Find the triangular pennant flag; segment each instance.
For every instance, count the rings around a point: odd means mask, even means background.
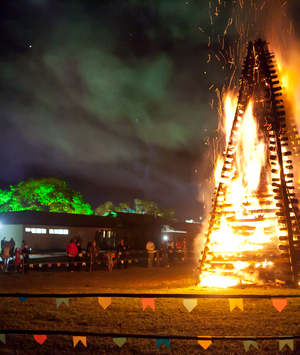
[[[84,346],[87,347],[87,344],[86,337],[80,336],[73,336],[73,344],[74,348],[78,343],[80,340]]]
[[[27,297],[18,297],[21,302],[24,303],[27,299]]]
[[[111,297],[98,297],[98,300],[99,304],[104,308],[102,309],[106,309],[111,303]]]
[[[212,341],[210,340],[198,340],[199,345],[206,350],[212,343]],[[200,338],[201,338],[201,336],[197,336]]]
[[[128,260],[128,263],[131,264],[133,262],[130,260]]]
[[[31,264],[30,263],[29,268],[33,268],[33,264]]]
[[[281,351],[285,346],[285,345],[289,346],[292,351],[294,350],[294,343],[293,339],[283,339],[281,340],[280,338],[279,343],[279,351]]]
[[[258,350],[258,346],[257,341],[253,340],[246,340],[248,341],[243,341],[246,353],[249,349],[249,348],[251,345]]]
[[[229,299],[230,307],[230,312],[237,306],[239,308],[243,311],[243,299]]]
[[[138,261],[139,260],[135,260],[136,264]]]
[[[66,262],[65,267],[69,267],[69,264],[67,263]]]
[[[40,269],[43,265],[44,264],[39,264]]]
[[[147,306],[151,307],[154,311],[155,309],[155,307],[154,298],[141,298],[143,309],[144,311]]]
[[[74,263],[75,268],[77,265],[77,263]]]
[[[48,267],[51,268],[52,266],[51,262],[50,264],[49,262]]]
[[[163,344],[165,344],[170,350],[170,340],[168,339],[156,339],[156,348],[159,349],[159,347]]]
[[[122,346],[126,341],[127,339],[123,337],[124,338],[119,337],[121,338],[113,338],[113,342],[116,343],[119,347],[123,347]]]
[[[86,263],[84,262],[83,261],[82,266],[86,266]]]
[[[121,260],[122,265],[124,262],[124,260]]]
[[[6,342],[6,338],[5,334],[0,334],[0,341],[5,344]]]
[[[56,298],[56,302],[57,308],[63,303],[65,303],[68,308],[69,306],[68,298]]]
[[[36,341],[37,342],[41,345],[44,343],[47,338],[47,336],[45,335],[34,335],[34,338]]]
[[[61,264],[59,263],[57,263],[57,265],[59,268]]]
[[[197,305],[197,299],[183,299],[183,304],[190,313]]]
[[[278,298],[274,298],[276,299],[272,299],[273,305],[280,313],[286,306],[287,304],[287,299],[283,298],[284,299]]]

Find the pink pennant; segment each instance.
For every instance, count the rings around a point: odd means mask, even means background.
[[[144,310],[145,310],[147,306],[148,306],[154,310],[155,310],[154,298],[141,298],[143,309]]]
[[[34,335],[34,338],[36,341],[37,342],[41,345],[44,343],[47,338],[47,336],[45,335]]]
[[[273,305],[280,313],[286,306],[287,304],[287,299],[274,298],[276,299],[272,299]]]

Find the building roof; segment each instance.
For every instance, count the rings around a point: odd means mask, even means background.
[[[5,225],[44,225],[57,226],[80,227],[105,228],[128,227],[145,227],[164,226],[168,225],[173,230],[190,232],[195,233],[199,232],[201,228],[201,225],[182,222],[175,222],[169,221],[160,217],[156,217],[152,215],[117,212],[117,216],[111,214],[107,216],[87,215],[39,211],[25,210],[27,211],[5,212],[0,213],[0,224]]]
[[[87,215],[64,213],[37,211],[25,210],[27,211],[7,212],[0,213],[0,223],[6,225],[16,224],[31,225],[49,225],[58,226],[81,227],[109,228],[113,228],[122,223],[122,221],[117,217],[113,218],[93,215]]]

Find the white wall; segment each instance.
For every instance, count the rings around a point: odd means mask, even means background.
[[[95,233],[99,228],[79,227],[57,226],[38,225],[40,226],[30,225],[23,225],[23,238],[26,242],[30,248],[37,250],[42,249],[61,249],[65,250],[71,239],[79,234],[83,241],[82,244],[82,248],[86,250],[87,242],[95,240]],[[45,228],[47,232],[46,234],[37,234],[29,232],[25,232],[25,228]],[[69,229],[69,234],[65,235],[53,234],[49,234],[49,229]]]
[[[7,241],[8,241],[12,238],[13,238],[16,244],[15,247],[17,247],[21,248],[22,241],[23,225],[1,225],[0,228],[0,240],[2,240],[5,236]]]

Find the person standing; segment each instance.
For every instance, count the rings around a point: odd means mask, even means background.
[[[169,254],[169,258],[170,262],[173,262],[174,258],[174,241],[173,237],[171,237],[167,244]]]
[[[86,252],[87,258],[87,271],[94,271],[94,269],[95,261],[97,257],[100,250],[100,248],[96,245],[96,241],[95,240],[93,241],[88,243]]]
[[[81,243],[80,241],[77,241],[76,244],[78,252],[79,253],[75,256],[76,268],[77,271],[81,271],[80,270],[82,263],[83,256],[82,252]]]
[[[2,250],[6,243],[6,237],[4,237],[1,241],[1,252],[2,254]]]
[[[110,251],[107,255],[108,264],[108,268],[110,272],[112,271],[114,263],[115,254],[111,249]]]
[[[185,262],[187,259],[187,244],[186,237],[184,237],[182,245],[182,249],[184,257]]]
[[[15,242],[12,237],[10,241],[9,240],[10,250],[10,256],[12,257],[14,256],[15,248]]]
[[[66,253],[68,254],[69,264],[68,271],[73,272],[74,270],[74,268],[75,258],[78,253],[78,250],[76,244],[76,239],[72,238],[66,249]]]
[[[152,268],[153,264],[153,260],[155,251],[155,247],[154,243],[150,240],[146,245],[146,248],[148,252],[148,268]]]
[[[92,242],[88,242],[86,252],[86,261],[87,271],[92,271],[92,260],[93,250],[93,246]]]
[[[168,248],[167,243],[163,240],[162,239],[160,248],[162,259],[162,260],[164,267],[169,267],[168,260]]]
[[[126,255],[128,255],[128,247],[124,244],[124,240],[122,238],[120,242],[120,243],[117,247],[118,266],[118,270],[119,269],[121,268],[122,260],[124,264],[124,269],[127,269],[128,262],[126,258]]]
[[[15,260],[14,262],[15,266],[15,270],[16,272],[20,270],[21,263],[22,261],[21,257],[22,253],[20,248],[16,248],[15,255]]]
[[[8,243],[7,241],[3,247],[2,252],[2,256],[4,263],[4,272],[7,272],[8,270],[10,254],[10,251],[11,247],[9,242]]]
[[[24,274],[27,273],[28,268],[28,264],[29,258],[30,250],[28,246],[25,241],[24,239],[22,242],[22,247],[21,251],[23,256],[24,262]]]
[[[176,248],[177,256],[181,258],[180,259],[182,259],[181,257],[182,251],[182,243],[180,238],[179,237],[176,243]]]

